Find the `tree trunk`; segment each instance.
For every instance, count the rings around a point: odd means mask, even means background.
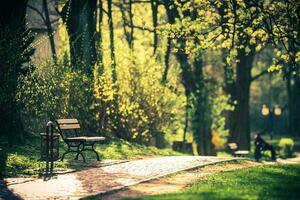
[[[158,19],[158,4],[157,0],[151,0],[152,17],[152,21],[154,30],[153,35],[154,33],[153,37],[154,35],[153,42],[153,55],[155,55],[157,49],[158,39],[157,31]]]
[[[111,62],[112,72],[112,78],[114,84],[117,80],[116,65],[115,47],[114,44],[114,29],[113,25],[112,8],[112,0],[108,0],[107,2],[108,6],[108,10],[109,26],[110,45],[110,47]]]
[[[234,130],[232,133],[231,137],[233,141],[237,141],[240,149],[250,150],[250,114],[249,103],[250,95],[251,75],[251,71],[255,53],[254,52],[254,47],[248,55],[243,49],[238,50],[237,60],[238,60],[237,64],[236,79],[236,98],[237,102],[236,107],[234,113]]]
[[[96,24],[94,15],[96,11],[97,5],[97,0],[69,0],[63,8],[62,12],[62,16],[63,20],[66,24],[69,37],[70,48],[71,58],[71,63],[74,68],[80,69],[84,70],[88,74],[92,75],[93,70],[93,66],[96,60],[96,55],[95,40],[94,35],[96,31]]]
[[[57,56],[55,46],[55,42],[54,38],[53,31],[50,19],[49,13],[47,0],[43,0],[43,7],[45,14],[45,21],[47,29],[50,45],[53,59],[54,63],[58,62],[57,61]]]
[[[234,102],[236,101],[236,90],[234,76],[234,72],[235,74],[233,67],[228,64],[226,60],[226,59],[229,54],[229,50],[223,49],[222,50],[222,59],[224,70],[224,84],[225,82],[224,89],[225,93],[229,95],[229,101],[228,103],[233,106],[234,106]],[[225,115],[226,121],[226,129],[228,129],[231,136],[232,134],[233,136],[234,126],[234,111],[226,111]],[[230,138],[230,136],[228,142],[233,142],[235,141],[230,141],[234,138]]]
[[[18,82],[18,78],[21,73],[21,67],[22,63],[28,61],[32,53],[28,54],[29,52],[25,53],[33,39],[32,37],[25,39],[29,36],[24,32],[26,31],[25,18],[26,14],[27,0],[22,1],[16,0],[12,0],[5,3],[0,9],[0,38],[1,42],[0,55],[0,67],[1,71],[0,76],[0,95],[1,93],[0,102],[0,134],[6,136],[11,147],[14,142],[23,142],[24,134],[24,128],[21,119],[21,109],[16,100],[16,95]]]
[[[190,99],[189,101],[189,96],[186,90],[185,92],[186,99],[185,112],[185,123],[184,128],[183,139],[183,143],[187,142],[186,141],[186,136],[188,128],[189,120],[189,107],[190,107],[189,103]]]
[[[130,48],[133,52],[134,48],[134,28],[133,19],[132,4],[132,0],[129,0],[129,9],[128,13],[129,17],[130,29],[130,36],[131,40],[130,41]]]
[[[162,78],[161,83],[165,84],[167,82],[167,78],[169,69],[170,58],[171,50],[171,38],[168,37],[167,40],[167,47],[164,58],[165,58],[165,67]]]
[[[291,74],[288,68],[289,67],[285,67],[288,69],[285,72],[286,89],[287,93],[287,97],[288,101],[287,105],[288,111],[288,131],[289,133],[293,133],[294,126],[293,123],[294,123],[293,116],[293,100],[292,91],[291,78]]]
[[[299,34],[297,39],[294,38],[289,38],[288,43],[288,50],[290,55],[290,59],[288,63],[286,74],[287,84],[288,100],[289,100],[288,104],[289,112],[289,124],[290,130],[292,134],[294,137],[298,137],[300,133],[300,126],[298,125],[300,120],[300,78],[299,73],[293,73],[293,71],[297,71],[297,69],[300,69],[299,65],[300,64],[296,62],[296,55],[298,51],[299,53],[299,48],[296,44],[296,40],[298,39],[298,42],[300,38]],[[295,22],[290,16],[289,19],[290,24],[294,24]],[[299,33],[299,27],[297,27],[296,32]]]
[[[181,68],[182,83],[185,89],[187,98],[189,99],[193,98],[191,101],[192,106],[194,109],[192,120],[193,134],[197,144],[197,150],[199,155],[214,155],[213,146],[211,140],[211,108],[209,105],[209,98],[208,92],[205,87],[204,81],[203,66],[202,59],[200,53],[195,59],[192,66],[189,62],[189,58],[185,51],[185,44],[186,42],[184,38],[181,38],[176,41],[179,46],[179,50],[175,54]],[[180,16],[174,4],[173,3],[171,7],[168,3],[167,5],[165,5],[167,11],[168,19],[171,24],[175,23],[175,19]],[[192,14],[190,13],[186,13],[187,15]]]
[[[97,71],[98,75],[102,75],[104,72],[103,54],[102,39],[102,35],[103,17],[103,4],[102,0],[99,0],[99,6],[98,23],[98,28],[99,28],[97,33],[96,42],[98,43],[97,54],[97,60],[99,63],[99,65]]]
[[[209,92],[207,84],[205,84],[203,69],[203,62],[200,54],[199,56],[194,59],[194,70],[195,80],[197,87],[196,91],[193,92],[195,97],[194,102],[194,109],[195,107],[193,122],[194,129],[197,142],[197,150],[199,155],[215,155],[215,154],[212,142],[211,129],[212,122],[211,115],[211,110],[212,106],[209,97]]]
[[[294,106],[293,113],[293,133],[294,137],[299,137],[300,133],[300,128],[299,124],[300,120],[300,77],[296,76],[294,77],[293,94],[293,108]]]

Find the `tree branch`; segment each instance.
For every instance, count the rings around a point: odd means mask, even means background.
[[[37,13],[42,19],[44,23],[45,24],[46,24],[46,20],[42,12],[40,11],[36,8],[28,4],[27,7],[31,9]]]
[[[153,29],[145,27],[134,25],[133,24],[133,28],[139,29],[145,31],[147,31],[153,33],[155,32]],[[130,27],[131,25],[127,22],[125,22],[125,25]]]
[[[251,82],[256,80],[262,76],[268,73],[268,70],[265,70],[256,75],[251,78]]]

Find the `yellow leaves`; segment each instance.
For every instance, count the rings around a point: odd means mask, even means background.
[[[280,58],[286,62],[288,62],[290,57],[288,54],[281,54]]]
[[[133,134],[132,135],[133,140],[134,139],[137,138],[138,134],[139,133],[134,130],[136,129],[133,129],[131,130]]]
[[[252,51],[251,50],[248,45],[245,49],[246,54],[248,54]]]
[[[298,51],[295,56],[295,60],[296,62],[300,62],[300,51]]]
[[[246,27],[244,30],[245,33],[250,36],[253,34],[253,29],[250,27]]]
[[[262,45],[260,44],[259,44],[255,47],[255,51],[258,52],[262,49]]]
[[[176,108],[174,105],[177,100],[177,96],[173,94],[173,92],[161,84],[160,85],[161,75],[165,67],[152,56],[152,51],[148,51],[149,48],[141,51],[135,51],[133,54],[126,57],[122,53],[117,64],[119,77],[118,91],[115,90],[111,80],[110,74],[104,74],[96,79],[94,86],[94,92],[96,97],[99,101],[99,108],[105,108],[104,115],[100,116],[100,118],[108,118],[110,126],[122,127],[125,135],[132,139],[148,138],[151,136],[153,127],[159,129],[167,125],[170,120],[165,120],[171,117],[171,112],[176,113]],[[172,79],[177,76],[175,76],[170,76],[170,81],[173,87]],[[116,100],[118,105],[115,107],[115,102]],[[117,115],[118,120],[115,119]]]
[[[226,56],[226,62],[229,64],[231,64],[232,60],[232,58],[228,56],[227,58]]]
[[[257,12],[257,8],[256,7],[252,7],[248,10],[252,13],[256,13]]]
[[[222,42],[221,47],[224,48],[229,48],[231,45],[231,41],[229,40],[224,40],[226,41]]]
[[[249,42],[251,45],[255,44],[256,43],[256,39],[253,37],[252,36]]]
[[[273,65],[272,65],[268,68],[268,72],[280,71],[283,67],[281,66],[283,65],[275,64]]]
[[[237,49],[234,49],[230,52],[231,56],[235,57],[239,54],[238,53]]]
[[[285,62],[286,64],[290,59],[290,55],[287,53],[285,53],[278,49],[275,49],[275,53],[276,57],[275,61],[272,62],[277,63],[279,59],[280,60],[281,60]]]
[[[107,73],[104,74],[98,78],[94,87],[94,91],[96,98],[103,100],[101,101],[107,101],[105,102],[112,101],[114,98],[114,96],[116,92],[115,89],[114,85],[110,79],[110,77]]]

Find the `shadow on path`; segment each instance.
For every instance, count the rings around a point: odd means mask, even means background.
[[[7,186],[6,182],[2,179],[0,179],[0,200],[20,200],[21,198],[13,193],[13,192],[8,189]]]

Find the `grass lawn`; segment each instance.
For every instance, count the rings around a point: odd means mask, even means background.
[[[4,160],[6,160],[6,173],[0,172],[0,177],[20,177],[37,176],[39,173],[42,166],[43,168],[46,162],[39,161],[40,155],[40,138],[37,136],[31,136],[24,145],[15,145],[13,148],[9,149],[5,156]],[[163,156],[172,155],[184,155],[169,149],[158,149],[154,147],[149,147],[141,145],[135,143],[131,143],[121,139],[111,139],[105,144],[99,144],[96,149],[99,153],[102,159],[138,159],[146,156],[165,155]],[[55,167],[60,168],[78,168],[78,165],[74,166],[69,162],[74,159],[74,152],[66,155],[64,162],[55,162]],[[87,160],[91,159],[95,160],[95,153],[87,151],[84,153]],[[60,157],[65,150],[66,150],[66,146],[61,140],[60,145]],[[3,159],[3,153],[0,146],[0,159]],[[4,166],[0,166],[0,170],[4,168]],[[0,164],[4,165],[4,162],[0,162]],[[79,160],[82,158],[80,156]]]
[[[276,199],[300,199],[300,164],[281,165],[275,164],[273,165],[269,165],[249,168],[207,176],[204,180],[182,191],[175,193],[153,196],[148,196],[136,198],[129,198],[132,199],[138,199],[149,200],[153,199],[158,200],[163,200],[167,199],[171,200],[206,199]]]

